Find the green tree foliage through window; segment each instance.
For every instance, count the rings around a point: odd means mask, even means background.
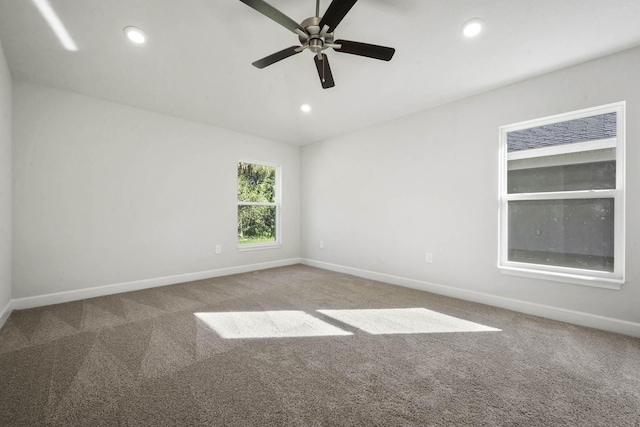
[[[276,201],[276,168],[264,165],[238,162],[238,242],[241,244],[274,242],[276,238],[277,208]]]

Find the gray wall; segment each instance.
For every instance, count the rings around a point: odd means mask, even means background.
[[[503,297],[640,323],[640,264],[634,261],[639,259],[640,221],[640,169],[634,166],[640,164],[640,78],[640,49],[635,49],[522,82],[360,131],[304,147],[302,151],[302,256],[307,259],[433,283]],[[609,103],[627,100],[627,283],[620,291],[504,275],[497,268],[498,238],[498,126]],[[425,263],[425,252],[433,252],[433,264]],[[322,239],[324,250],[318,247]]]
[[[297,258],[300,252],[299,147],[266,140],[71,93],[16,81],[14,85],[14,245],[13,298],[19,298],[128,282]],[[278,249],[238,252],[236,243],[237,163],[240,158],[281,164],[283,181],[282,246]],[[215,254],[215,244],[222,244],[222,254]]]
[[[0,43],[0,315],[12,298],[11,289],[12,237],[12,120],[12,81],[3,50]]]

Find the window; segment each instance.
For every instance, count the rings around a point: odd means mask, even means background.
[[[280,242],[279,212],[280,208],[279,195],[279,166],[253,162],[247,162],[239,161],[238,166],[237,186],[238,200],[238,243],[240,249],[257,249],[277,247]]]
[[[620,290],[624,282],[625,172],[625,102],[603,106],[500,127],[500,214],[499,268],[506,273]]]

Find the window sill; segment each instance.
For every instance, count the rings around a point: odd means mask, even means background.
[[[260,250],[277,249],[281,247],[281,243],[259,243],[255,244],[248,244],[238,245],[238,252],[255,251]]]
[[[580,285],[615,290],[621,290],[624,280],[620,279],[598,277],[582,275],[543,271],[512,267],[499,266],[501,273],[505,274],[560,282]]]

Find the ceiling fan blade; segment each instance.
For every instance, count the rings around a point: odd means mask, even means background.
[[[252,63],[257,68],[261,69],[301,52],[303,50],[298,50],[299,46],[292,46],[282,50]]]
[[[326,25],[330,27],[329,32],[333,32],[338,25],[353,6],[358,0],[334,0],[330,5],[326,11],[319,24],[319,27],[322,28]]]
[[[262,0],[239,0],[259,12],[276,22],[293,32],[297,34],[296,29],[298,29],[304,32],[305,30],[304,28],[287,16],[269,4]]]
[[[327,56],[324,54],[319,54],[322,55],[322,59],[318,59],[318,55],[314,56],[314,59],[318,73],[323,89],[334,87],[335,85],[329,64]]]
[[[337,40],[332,43],[342,46],[339,48],[333,48],[336,52],[352,54],[386,61],[390,61],[395,53],[395,49],[393,48],[375,45],[357,42],[345,40]]]

